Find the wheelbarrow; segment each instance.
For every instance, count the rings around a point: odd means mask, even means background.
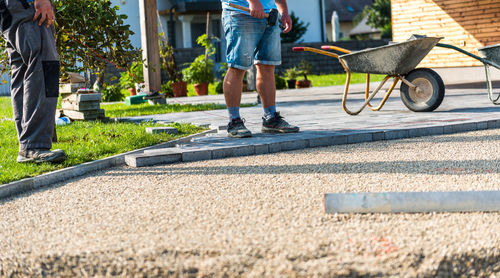
[[[437,43],[436,46],[455,50],[468,56],[478,60],[483,63],[485,68],[487,91],[488,89],[488,96],[491,102],[496,105],[500,105],[500,94],[495,97],[493,91],[491,79],[489,66],[492,66],[500,70],[500,44],[478,48],[479,52],[484,58],[478,56],[452,45],[447,44]]]
[[[410,40],[403,42],[391,44],[384,46],[354,52],[335,46],[323,46],[319,49],[308,47],[294,47],[292,51],[309,51],[339,59],[340,62],[347,74],[345,87],[342,102],[343,111],[351,115],[357,115],[368,106],[372,111],[379,111],[384,105],[399,81],[402,81],[401,88],[401,98],[406,107],[413,111],[419,112],[432,111],[439,107],[444,97],[445,87],[441,77],[433,70],[426,68],[415,68],[420,62],[442,38],[413,36]],[[349,110],[346,105],[349,92],[350,79],[352,72],[361,73],[366,73],[365,103],[356,111]],[[373,107],[370,102],[382,88],[391,77],[394,81],[377,107]],[[382,74],[386,75],[385,77],[374,91],[370,93],[370,74]],[[342,56],[325,50],[334,50],[344,53]]]

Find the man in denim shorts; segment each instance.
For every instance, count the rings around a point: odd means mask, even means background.
[[[252,137],[251,133],[245,126],[239,114],[239,108],[241,100],[242,84],[245,72],[255,64],[257,69],[256,87],[261,98],[264,109],[262,132],[267,133],[283,133],[298,132],[299,128],[286,122],[276,109],[276,91],[274,74],[275,66],[281,64],[281,54],[280,25],[279,21],[273,26],[269,26],[265,15],[273,8],[279,10],[284,34],[292,30],[292,22],[288,12],[286,0],[222,0],[223,11],[222,18],[227,47],[227,57],[228,69],[223,86],[224,94],[230,120],[227,129],[229,137],[239,138]],[[249,8],[249,13],[228,5],[233,4]]]

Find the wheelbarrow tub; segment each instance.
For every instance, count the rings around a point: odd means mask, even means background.
[[[478,49],[481,55],[486,59],[493,62],[498,65],[500,65],[500,44],[497,44],[495,45],[483,47]]]
[[[410,40],[404,42],[391,44],[375,48],[371,48],[339,56],[349,71],[353,72],[362,73],[393,75],[402,75],[406,74],[415,68],[420,62],[442,38],[430,37],[424,37]]]

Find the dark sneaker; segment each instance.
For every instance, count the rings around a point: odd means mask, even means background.
[[[298,132],[300,127],[291,125],[287,122],[286,122],[282,116],[280,116],[279,112],[276,112],[274,116],[274,117],[267,119],[263,118],[263,122],[262,131],[264,133],[291,133]]]
[[[252,133],[245,127],[244,122],[242,119],[239,118],[231,120],[229,123],[227,127],[228,136],[231,137],[236,138],[240,138],[251,137]]]
[[[37,163],[49,162],[54,163],[59,163],[63,162],[66,158],[64,151],[60,150],[55,150],[51,151],[47,149],[29,149],[20,151],[17,158],[17,162],[20,163],[32,162]]]

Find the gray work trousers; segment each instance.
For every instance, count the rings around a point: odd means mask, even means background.
[[[32,4],[27,4],[25,0],[0,0],[0,28],[3,36],[6,41],[12,74],[11,87],[11,96],[14,116],[18,137],[20,150],[31,149],[51,149],[55,122],[55,113],[59,91],[59,61],[52,27],[48,28],[44,25],[39,26],[37,21],[33,21],[35,10]]]

